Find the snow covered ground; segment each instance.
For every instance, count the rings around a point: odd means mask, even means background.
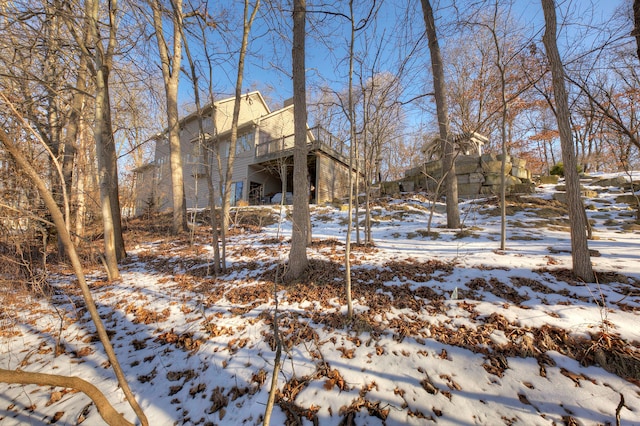
[[[622,190],[614,186],[587,186],[599,194],[586,202],[595,237],[589,244],[599,283],[581,283],[572,278],[568,224],[563,205],[551,199],[556,186],[544,185],[533,195],[509,201],[506,250],[499,251],[500,221],[496,200],[480,199],[461,203],[464,230],[446,230],[442,206],[437,204],[430,233],[426,232],[430,202],[420,193],[374,205],[373,247],[355,246],[351,254],[355,321],[346,322],[343,261],[346,213],[335,207],[312,207],[313,243],[309,251],[312,266],[305,282],[276,288],[279,303],[278,324],[283,347],[282,370],[278,378],[279,393],[271,424],[375,424],[506,425],[615,424],[617,414],[621,425],[640,425],[640,243],[638,227],[633,227],[634,211],[616,200]],[[229,273],[215,277],[208,271],[212,253],[204,227],[197,230],[194,243],[131,231],[127,237],[130,255],[119,282],[108,283],[99,269],[88,275],[94,295],[128,380],[151,425],[261,424],[268,396],[275,351],[273,324],[275,267],[287,258],[291,225],[283,211],[283,224],[239,228],[229,240]],[[136,419],[118,387],[71,274],[62,270],[50,277],[56,291],[47,298],[3,289],[0,311],[0,368],[79,376],[95,384],[130,421]],[[0,384],[0,424],[104,424],[88,397],[70,389]],[[238,218],[251,213],[240,209]]]

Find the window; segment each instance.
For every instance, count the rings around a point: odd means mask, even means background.
[[[240,199],[241,201],[243,194],[243,183],[244,182],[241,181],[237,182],[232,182],[230,205],[235,206]]]
[[[229,148],[230,146],[228,141],[226,141],[224,142],[219,144],[218,147],[221,158],[228,158],[229,154]]]
[[[203,119],[203,128],[206,130],[204,131],[209,131],[213,129],[213,120],[211,116],[205,116]]]
[[[236,154],[249,151],[252,149],[254,142],[254,132],[253,131],[241,135],[237,137]]]

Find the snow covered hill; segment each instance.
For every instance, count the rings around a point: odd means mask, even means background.
[[[108,284],[102,271],[94,271],[88,276],[102,317],[133,390],[152,425],[214,425],[261,424],[270,386],[276,342],[273,326],[274,294],[278,297],[278,326],[284,352],[272,424],[500,425],[617,424],[640,424],[640,239],[634,209],[616,200],[622,190],[614,186],[587,186],[597,195],[585,201],[595,238],[589,242],[598,283],[580,283],[572,277],[567,215],[562,203],[553,199],[556,186],[544,185],[532,196],[511,197],[508,207],[507,250],[499,251],[500,219],[495,199],[483,198],[461,203],[462,230],[445,230],[442,205],[435,208],[432,229],[426,229],[431,205],[423,194],[405,194],[402,199],[383,199],[372,207],[374,246],[355,245],[352,250],[354,321],[346,321],[343,262],[346,212],[332,206],[312,208],[313,239],[308,278],[289,287],[274,283],[287,257],[291,227],[286,210],[264,206],[263,214],[283,218],[264,227],[238,226],[229,240],[229,272],[214,278],[210,266],[212,255],[206,228],[199,226],[195,233],[195,244],[134,228],[127,235],[130,257],[122,267],[122,281]],[[53,290],[45,296],[17,290],[20,286],[4,283],[0,313],[0,368],[83,377],[98,387],[131,422],[135,418],[116,383],[72,275],[61,268],[49,277]],[[0,383],[0,425],[103,423],[89,397],[70,389]],[[248,208],[237,210],[238,221],[255,214]]]

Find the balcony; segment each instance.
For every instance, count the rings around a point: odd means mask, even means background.
[[[339,159],[346,162],[347,158],[343,152],[346,148],[343,142],[321,127],[315,127],[307,130],[307,146],[309,151],[317,150],[326,152]],[[295,142],[293,134],[281,138],[275,139],[256,145],[255,158],[259,161],[266,161],[278,158],[286,157],[292,155]]]

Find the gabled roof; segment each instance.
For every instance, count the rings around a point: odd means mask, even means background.
[[[274,111],[271,111],[267,114],[260,117],[260,120],[264,120],[283,113],[284,112],[290,109],[293,110],[294,105],[292,104],[283,107]]]
[[[216,101],[212,104],[210,103],[201,108],[202,115],[208,115],[214,107],[219,109],[222,105],[235,101],[235,96],[230,97]],[[269,115],[271,111],[265,100],[259,91],[253,91],[241,96],[246,99],[251,99],[260,102],[261,104],[267,110]],[[180,120],[180,126],[198,117],[197,111],[186,116]]]

